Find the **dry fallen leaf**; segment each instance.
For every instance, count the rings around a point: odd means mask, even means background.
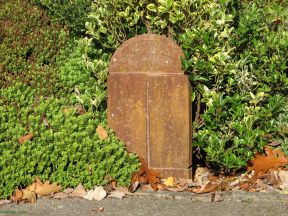
[[[269,146],[275,147],[281,145],[281,142],[277,141],[273,141],[267,144]]]
[[[31,140],[33,138],[33,134],[27,134],[27,135],[20,137],[18,141],[21,145],[22,144],[27,140]]]
[[[131,193],[128,188],[124,187],[118,187],[115,189],[122,192],[126,195],[131,196],[135,196],[135,194]]]
[[[99,201],[103,199],[107,196],[107,192],[102,188],[104,187],[99,186],[101,187],[95,187],[95,189],[93,190],[89,190],[83,197],[84,199],[91,200],[95,199],[95,200]]]
[[[216,191],[221,189],[222,188],[221,185],[217,184],[206,183],[208,184],[201,186],[201,187],[196,189],[196,188],[192,190],[193,192],[198,193],[208,193]]]
[[[153,191],[153,189],[151,185],[152,184],[144,184],[146,185],[141,185],[141,190],[144,191]],[[158,185],[157,184],[157,186],[158,186]]]
[[[107,192],[102,188],[104,187],[98,186],[100,187],[95,187],[94,192],[95,193],[94,198],[95,200],[99,201],[103,199],[107,196]]]
[[[157,191],[158,189],[157,184],[161,183],[161,181],[160,172],[154,171],[156,170],[149,169],[147,164],[143,158],[141,157],[139,157],[139,159],[141,163],[141,165],[139,173],[143,173],[139,175],[147,178],[148,183],[150,183],[154,191]]]
[[[141,164],[139,171],[133,174],[132,179],[132,183],[129,188],[129,191],[132,192],[136,191],[139,185],[142,184],[142,185],[147,184],[149,183],[155,192],[156,191],[159,189],[157,185],[161,183],[161,181],[160,172],[154,171],[156,170],[149,169],[147,164],[143,158],[141,157],[139,157],[139,162],[140,160]]]
[[[78,184],[78,185],[72,193],[70,193],[69,197],[78,197],[83,198],[83,197],[86,193],[86,191],[84,187],[83,188],[82,184]]]
[[[128,189],[130,190],[128,191],[132,193],[135,192],[140,186],[140,182],[138,181],[133,181],[132,179],[132,184],[130,185]]]
[[[43,123],[47,129],[48,128],[50,127],[50,126],[48,121],[46,117],[43,117]]]
[[[126,196],[124,192],[116,190],[114,191],[112,191],[110,195],[108,197],[120,199],[124,199],[122,198]]]
[[[170,187],[174,187],[175,185],[175,178],[173,177],[168,177],[164,182],[165,185]]]
[[[83,197],[83,198],[91,201],[92,199],[93,201],[94,195],[94,190],[91,190],[87,191],[87,192]]]
[[[281,189],[286,192],[288,192],[288,171],[281,170],[278,174],[280,182],[279,181],[280,186],[279,184],[280,189]]]
[[[35,192],[24,189],[22,191],[23,195],[22,196],[22,200],[25,200],[26,202],[35,203],[36,201],[36,196]]]
[[[269,146],[266,146],[265,149],[266,155],[256,154],[252,160],[251,159],[252,165],[253,166],[248,166],[247,169],[249,171],[255,170],[255,173],[254,178],[257,178],[261,172],[263,174],[265,173],[270,169],[276,169],[285,165],[288,164],[288,160],[281,151],[282,150],[275,148],[277,149],[272,150]]]
[[[13,196],[11,198],[12,202],[16,202],[16,203],[20,202],[23,195],[22,191],[18,189],[16,189]]]
[[[56,183],[50,184],[49,181],[46,181],[44,184],[40,185],[36,185],[35,189],[35,193],[38,195],[44,196],[59,192],[61,190],[61,186],[57,185]]]
[[[117,183],[116,180],[111,180],[109,184],[113,190],[114,189],[117,187]]]
[[[167,186],[163,184],[159,183],[160,184],[157,184],[158,189],[161,190],[166,190],[167,188]]]
[[[63,192],[67,194],[71,194],[74,190],[73,188],[66,188]]]
[[[179,178],[178,181],[179,181],[177,185],[181,187],[190,188],[190,187],[194,187],[197,185],[192,181],[194,180],[190,179]]]
[[[169,188],[166,188],[166,190],[173,192],[183,192],[186,188],[181,187],[177,187],[171,188],[173,187]]]
[[[79,104],[75,106],[76,109],[80,115],[82,115],[86,113],[85,109],[80,105]]]
[[[96,130],[98,137],[102,140],[104,140],[108,138],[108,134],[106,130],[100,125],[99,124]]]
[[[197,185],[206,185],[209,181],[208,176],[211,175],[211,174],[208,168],[204,167],[198,167],[195,172],[194,181]]]

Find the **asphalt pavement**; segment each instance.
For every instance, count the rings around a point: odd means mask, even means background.
[[[181,192],[140,192],[133,196],[128,196],[122,199],[106,198],[100,201],[92,200],[93,201],[77,198],[69,198],[58,200],[53,198],[45,197],[39,198],[35,204],[28,203],[12,204],[5,205],[0,207],[0,216],[5,215],[9,216],[13,215],[24,216],[28,215],[35,216],[86,216],[104,215],[111,216],[155,216],[183,216],[187,215],[198,216],[243,216],[268,216],[272,215],[283,216],[288,216],[288,195],[284,195],[275,193],[258,193],[236,192],[229,192],[213,194],[205,194],[199,195]]]

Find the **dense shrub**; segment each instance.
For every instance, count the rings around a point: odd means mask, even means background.
[[[62,24],[69,28],[73,35],[79,35],[84,34],[86,30],[85,27],[85,22],[87,21],[87,17],[92,0],[75,0],[71,1],[65,0],[31,0],[35,5],[40,6],[40,7],[45,9],[52,18],[52,20]]]
[[[94,112],[96,111],[100,113],[104,114],[106,107],[106,81],[108,73],[108,69],[109,55],[103,52],[102,50],[94,48],[91,43],[91,39],[84,38],[76,41],[65,49],[63,49],[61,55],[58,59],[58,77],[59,83],[64,86],[65,90],[70,96],[70,101],[75,104],[80,103],[87,110]],[[107,118],[104,116],[103,120]],[[67,54],[70,56],[67,58]]]
[[[198,146],[205,151],[207,164],[221,170],[230,171],[243,167],[256,151],[261,150],[266,143],[276,139],[282,141],[282,148],[287,150],[287,99],[288,81],[287,77],[288,39],[287,27],[288,19],[288,4],[283,1],[262,1],[258,0],[248,1],[225,0],[219,1],[210,0],[176,1],[172,0],[146,1],[124,0],[126,1],[114,0],[110,1],[93,1],[89,16],[90,20],[87,24],[87,32],[94,40],[95,44],[110,52],[114,51],[123,41],[137,34],[148,32],[164,34],[172,38],[183,48],[186,58],[183,62],[183,68],[190,78],[194,90],[192,96],[194,111],[193,109],[194,146]]]
[[[1,19],[0,22],[0,36],[1,40],[0,49],[0,88],[11,85],[17,76],[21,81],[39,90],[38,94],[53,94],[58,92],[61,87],[57,85],[57,83],[54,69],[55,57],[61,48],[65,47],[68,40],[67,35],[60,25],[51,22],[49,18],[43,10],[40,10],[30,5],[25,1],[3,1],[0,12]]]
[[[136,156],[126,152],[124,146],[107,127],[105,114],[106,84],[108,56],[100,50],[92,49],[89,40],[83,39],[73,41],[60,25],[51,21],[44,11],[36,8],[25,1],[11,1],[1,1],[0,13],[1,17],[0,24],[1,47],[0,56],[1,62],[0,83],[0,199],[9,197],[17,187],[23,187],[31,183],[34,177],[38,176],[43,180],[48,180],[61,184],[64,188],[70,186],[74,187],[81,182],[87,188],[97,185],[102,185],[112,178],[122,185],[129,184],[132,173],[138,168],[138,162]],[[109,132],[109,138],[101,141],[96,133],[97,125],[103,125]],[[32,140],[19,144],[18,139],[30,133],[34,134]]]
[[[70,105],[69,101],[65,98],[57,99],[53,97],[47,98],[41,97],[36,99],[37,90],[17,81],[13,86],[0,90],[0,117],[1,121],[0,130],[0,146],[1,150],[0,171],[0,197],[3,198],[9,197],[15,188],[28,185],[32,182],[34,177],[38,176],[42,179],[60,183],[64,188],[70,186],[74,187],[81,183],[88,189],[95,185],[103,185],[109,180],[105,177],[109,176],[114,179],[121,185],[129,184],[132,172],[137,169],[137,161],[135,156],[127,153],[124,148],[123,144],[109,131],[109,138],[101,141],[95,131],[99,124],[105,125],[99,116],[92,112],[87,112],[80,115],[79,111],[76,106]],[[18,138],[30,133],[34,135],[32,141],[25,141],[21,146],[18,142]]]
[[[167,35],[175,40],[183,49],[186,57],[183,61],[183,68],[190,79],[194,90],[192,94],[193,108],[193,144],[204,150],[207,164],[219,170],[230,171],[244,167],[249,159],[268,142],[275,140],[281,141],[281,147],[288,155],[288,103],[287,99],[288,87],[287,73],[288,45],[288,5],[286,1],[268,0],[239,1],[233,0],[195,0],[191,1],[181,0],[104,0],[91,2],[87,0],[71,1],[28,0],[24,1],[0,0],[0,150],[0,198],[9,197],[15,188],[29,184],[37,174],[44,180],[48,179],[64,186],[75,186],[81,182],[89,189],[94,184],[105,184],[107,175],[114,178],[121,184],[127,184],[133,171],[137,169],[137,161],[134,155],[126,153],[123,145],[106,126],[106,83],[108,62],[111,55],[123,41],[137,34],[148,32]],[[109,132],[109,138],[103,141],[96,136],[95,129],[101,123]],[[17,139],[29,133],[33,133],[33,139],[20,145]],[[71,39],[82,34],[88,38]],[[84,35],[84,24],[88,30]]]

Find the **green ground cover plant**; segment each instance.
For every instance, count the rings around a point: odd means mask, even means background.
[[[106,185],[112,177],[121,185],[130,184],[131,174],[138,169],[138,161],[136,156],[126,152],[124,146],[107,126],[105,110],[107,66],[109,56],[99,49],[92,49],[90,40],[74,40],[64,26],[50,19],[45,11],[34,6],[27,1],[10,1],[1,1],[0,8],[0,34],[1,45],[0,57],[1,61],[0,88],[0,199],[9,198],[17,187],[24,187],[32,183],[33,179],[38,176],[43,180],[49,180],[60,184],[64,187],[76,187],[80,182],[87,188],[91,188],[95,185]],[[100,124],[108,131],[109,137],[102,141],[96,133],[96,129]],[[33,134],[33,138],[20,144],[18,139],[28,134]]]
[[[88,14],[92,0],[75,0],[71,1],[65,0],[31,0],[31,2],[37,6],[46,10],[50,16],[52,20],[62,24],[63,25],[71,31],[72,35],[76,36],[85,34],[86,31],[85,26],[85,22],[87,22],[88,18]]]

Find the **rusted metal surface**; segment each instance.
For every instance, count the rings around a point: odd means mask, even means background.
[[[179,73],[183,74],[181,69],[182,65],[180,56],[184,55],[183,54],[181,48],[170,39],[166,37],[160,35],[150,34],[142,34],[134,37],[125,42],[117,49],[112,58],[110,63],[109,70],[109,74],[116,73],[154,73]]]
[[[191,172],[188,168],[191,164],[191,108],[190,95],[191,91],[188,77],[184,75],[181,69],[181,57],[183,54],[179,46],[169,39],[163,36],[157,35],[139,35],[123,43],[114,54],[110,62],[108,82],[108,122],[110,127],[115,131],[117,136],[124,142],[128,151],[137,153],[146,160],[150,168],[158,170],[162,172],[163,177],[174,176],[186,178],[191,178]]]
[[[147,105],[146,84],[147,77],[144,75],[135,75],[131,76],[125,75],[110,75],[108,78],[108,116],[107,116],[109,125],[115,132],[119,139],[123,141],[126,145],[126,149],[130,152],[135,152],[142,156],[147,161],[147,153],[146,149],[147,137],[146,133],[147,123],[146,109]]]
[[[190,90],[188,77],[181,75],[171,75],[167,76],[148,76],[148,95],[149,129],[149,156],[148,158],[150,167],[156,169],[171,170],[171,167],[176,170],[184,172],[188,176],[189,170],[187,169],[191,164],[191,134],[188,132],[191,131],[190,110],[191,110],[190,101]]]

